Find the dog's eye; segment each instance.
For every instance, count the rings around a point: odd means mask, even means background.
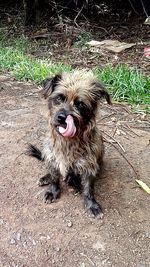
[[[86,108],[86,104],[82,101],[77,101],[76,100],[75,105],[78,109],[82,109]]]
[[[57,104],[59,104],[65,101],[66,97],[62,94],[57,95],[54,99],[54,102]]]

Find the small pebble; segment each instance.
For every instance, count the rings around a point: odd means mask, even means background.
[[[146,235],[147,238],[150,238],[150,232],[147,232]]]
[[[3,225],[4,224],[4,220],[2,219],[0,219],[0,225]]]
[[[47,240],[50,240],[50,236],[48,234],[47,236]]]
[[[116,118],[114,117],[111,118],[112,122],[116,122]]]
[[[10,241],[10,244],[15,244],[16,242],[16,241],[13,237]]]
[[[20,241],[21,237],[21,235],[22,234],[18,233],[16,235],[16,240],[19,241]]]
[[[117,129],[116,132],[117,135],[121,135],[121,133],[119,129]]]
[[[67,224],[68,227],[72,227],[73,225],[73,224],[70,220]]]
[[[56,249],[57,252],[60,252],[61,249],[58,247]]]
[[[27,246],[27,244],[26,240],[23,244],[23,245],[26,249]]]
[[[36,245],[36,243],[34,239],[32,241],[33,245]]]

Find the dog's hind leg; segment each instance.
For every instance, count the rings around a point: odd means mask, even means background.
[[[103,213],[101,207],[96,201],[94,195],[94,184],[95,178],[92,174],[91,176],[85,177],[83,185],[84,192],[83,190],[84,198],[85,206],[86,208],[90,213],[93,217],[97,217],[101,218],[103,217]]]
[[[65,181],[68,185],[72,187],[78,192],[80,192],[82,188],[81,183],[81,176],[79,174],[75,174],[73,170],[70,169],[65,179]]]
[[[39,179],[38,184],[40,186],[49,185],[48,189],[45,191],[44,198],[45,202],[50,203],[55,201],[60,195],[60,183],[59,185],[60,172],[54,167],[53,162],[54,164],[53,160],[50,161],[49,172],[48,174],[44,176]],[[29,144],[25,153],[27,155],[36,158],[41,161],[45,161],[45,157],[40,150],[31,144]]]
[[[41,186],[49,185],[51,183],[52,179],[50,174],[46,174],[46,175],[40,178],[38,182],[38,185]]]

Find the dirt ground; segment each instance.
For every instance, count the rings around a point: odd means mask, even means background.
[[[18,82],[6,76],[0,76],[0,115],[1,119],[0,132],[0,170],[1,174],[0,185],[0,235],[1,239],[0,246],[0,267],[53,267],[57,266],[72,267],[110,267],[150,267],[150,196],[135,183],[135,173],[129,165],[113,146],[106,143],[106,150],[104,164],[104,169],[96,185],[96,197],[103,207],[104,215],[102,220],[90,219],[84,210],[82,197],[69,189],[63,186],[63,192],[60,199],[56,203],[50,204],[45,204],[43,198],[44,188],[38,187],[37,182],[40,177],[46,173],[45,167],[40,163],[24,155],[25,147],[28,142],[41,146],[46,130],[46,121],[43,115],[44,104],[38,94],[39,88],[30,84]],[[150,122],[146,116],[131,114],[129,107],[114,105],[113,109],[102,106],[100,121],[103,130],[114,136],[124,147],[126,156],[138,174],[139,178],[150,186],[150,178],[149,174],[150,164]]]

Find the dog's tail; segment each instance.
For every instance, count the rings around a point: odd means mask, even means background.
[[[44,159],[40,150],[31,144],[28,144],[27,150],[26,150],[25,154],[29,156],[34,157],[41,161],[44,161]]]

